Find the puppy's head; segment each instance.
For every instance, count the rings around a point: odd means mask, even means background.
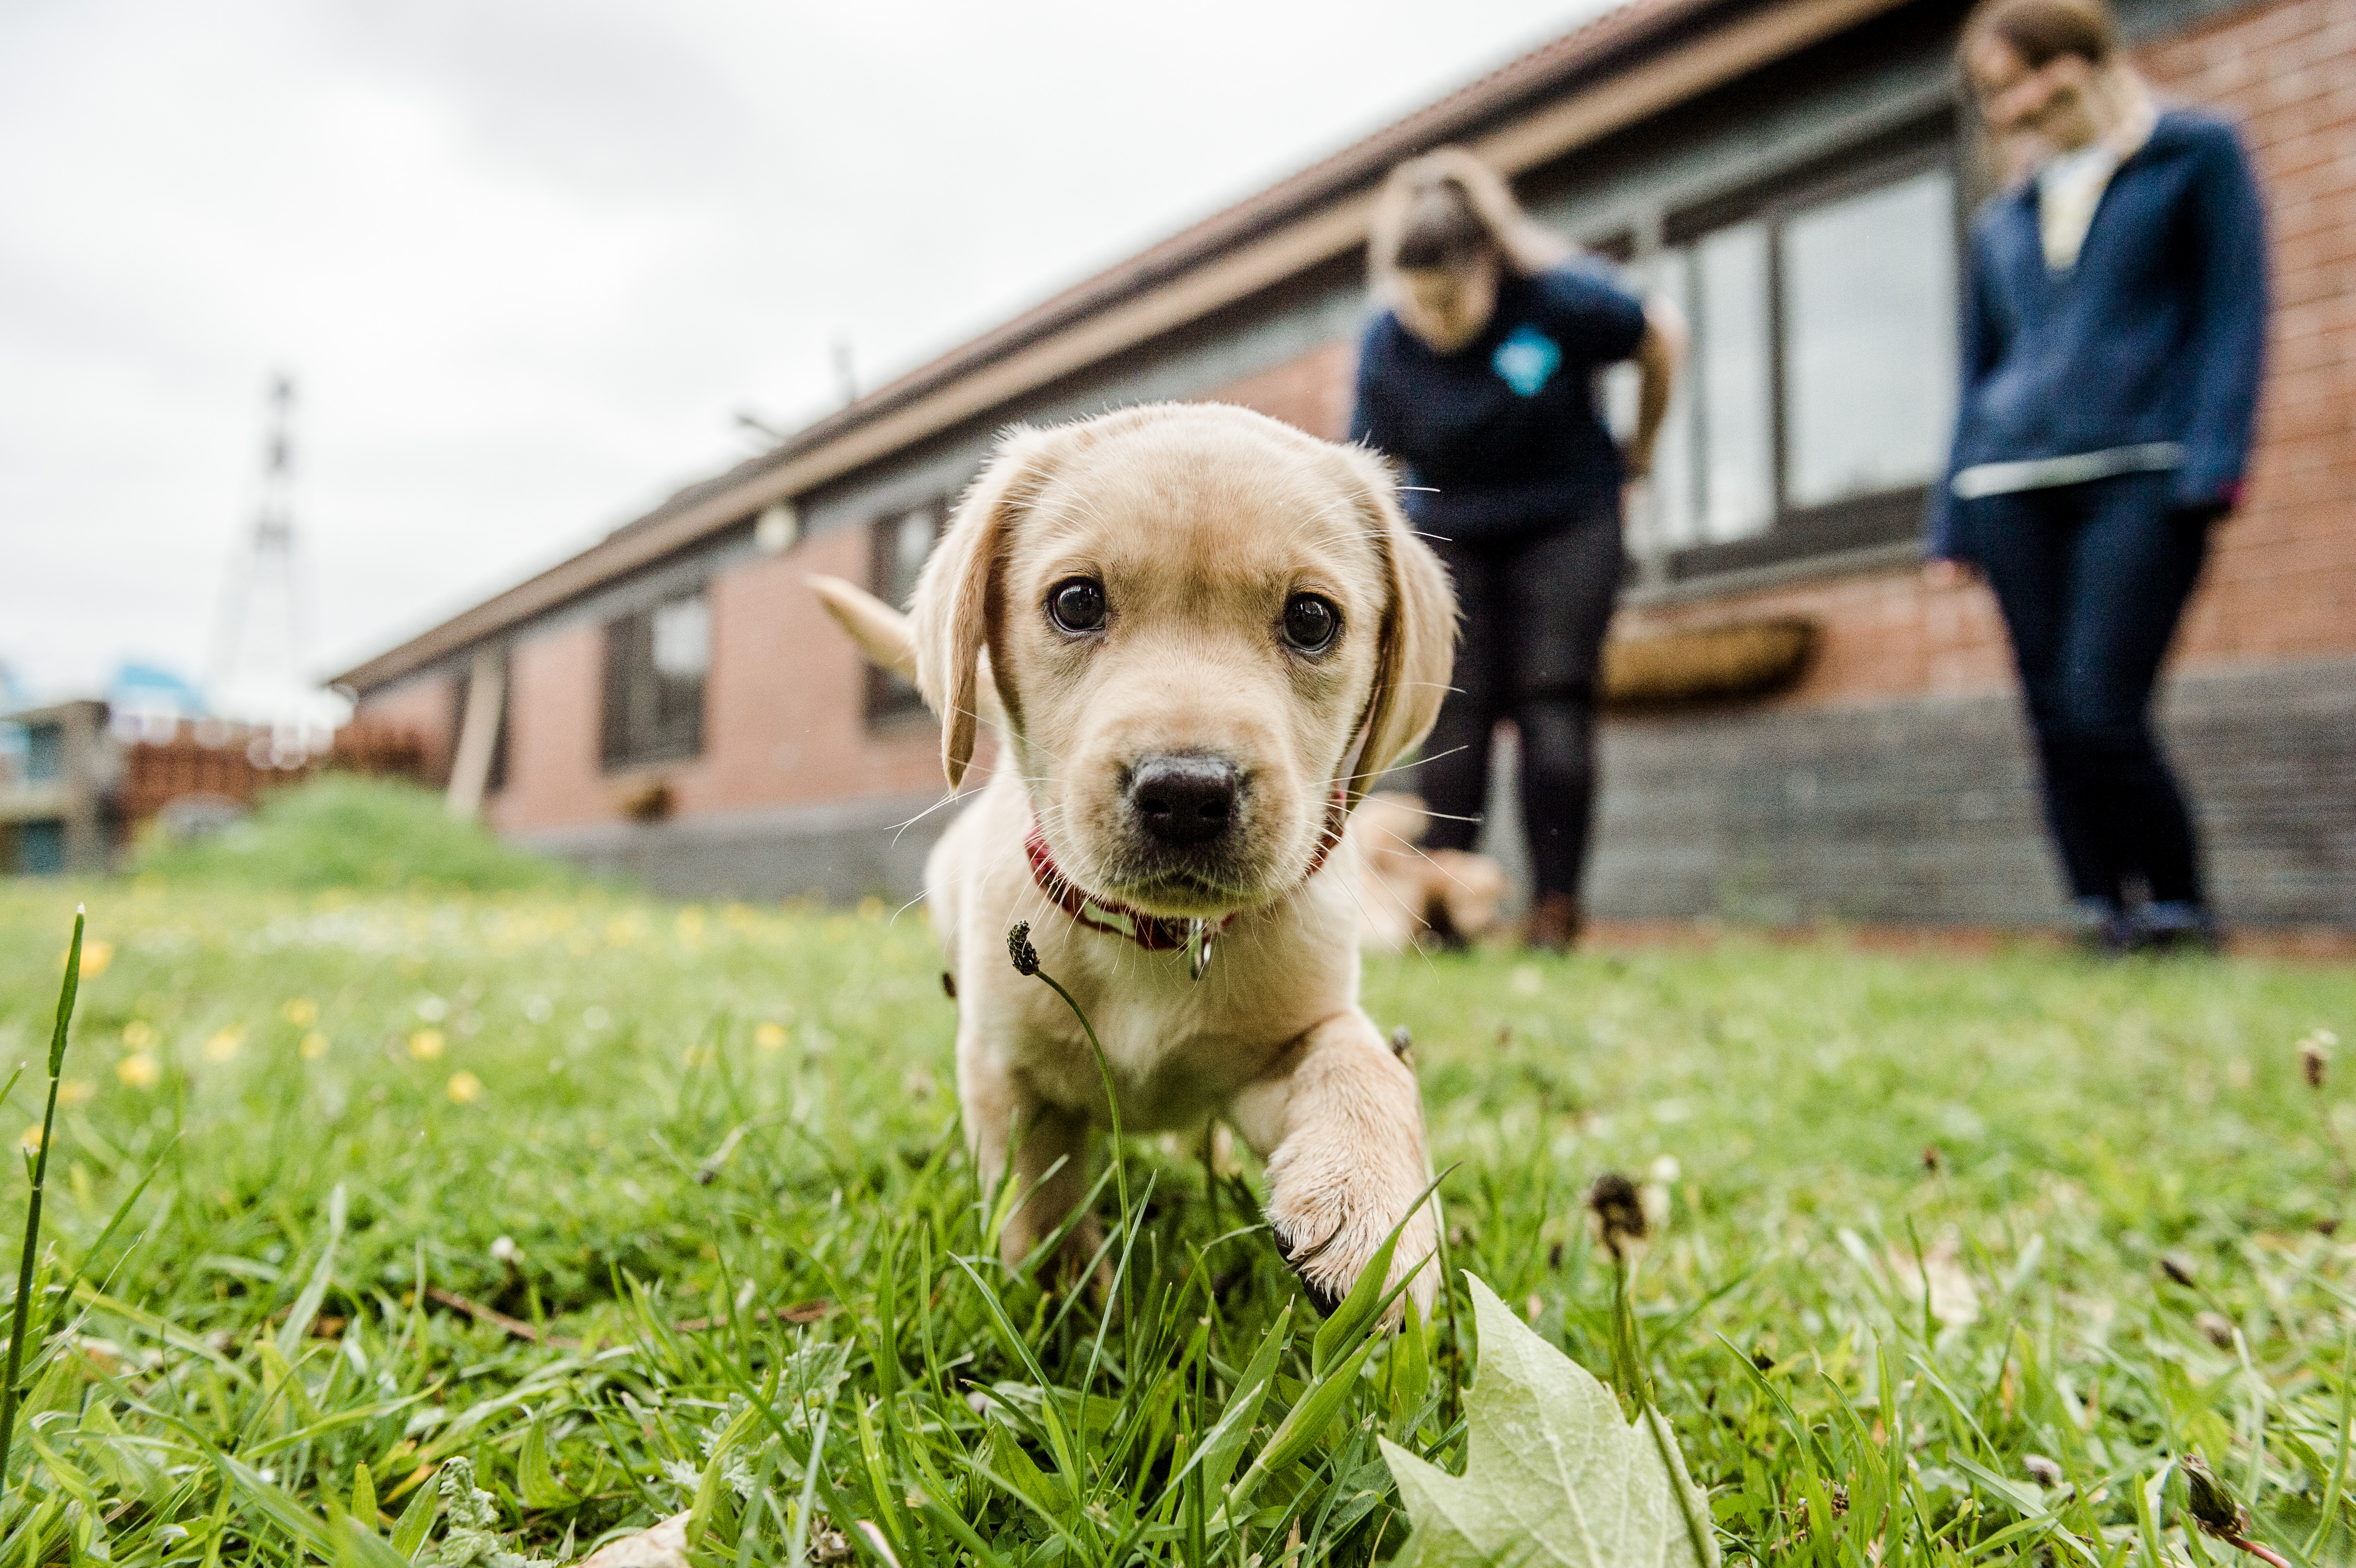
[[[1431,727],[1451,671],[1456,613],[1443,569],[1399,513],[1389,474],[1371,453],[1319,441],[1257,413],[1218,405],[1153,405],[1047,431],[1012,431],[969,494],[919,581],[913,607],[920,688],[944,720],[944,764],[954,786],[973,752],[980,682],[992,679],[1007,713],[1012,756],[1056,859],[1080,885],[1154,913],[1208,916],[1265,902],[1298,882],[1314,858],[1336,782],[1355,798]]]

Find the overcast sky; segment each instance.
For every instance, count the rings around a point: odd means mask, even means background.
[[[267,379],[281,367],[298,380],[295,506],[314,607],[309,661],[322,675],[390,645],[588,542],[676,487],[749,453],[735,410],[798,426],[831,399],[830,343],[848,339],[862,382],[873,385],[1473,77],[1602,7],[1593,0],[1197,0],[1184,6],[1074,0],[837,5],[582,0],[11,0],[0,8],[0,659],[44,696],[93,687],[124,656],[202,674],[226,570],[256,500]]]

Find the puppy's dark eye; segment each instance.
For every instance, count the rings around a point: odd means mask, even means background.
[[[1321,653],[1332,645],[1341,628],[1340,610],[1328,600],[1312,593],[1294,594],[1286,603],[1282,623],[1282,633],[1287,643],[1298,652]]]
[[[1076,634],[1098,630],[1103,626],[1106,617],[1106,602],[1102,585],[1090,578],[1072,578],[1058,583],[1050,592],[1047,602],[1049,616],[1061,630]]]

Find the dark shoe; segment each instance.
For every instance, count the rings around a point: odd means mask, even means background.
[[[1583,917],[1576,896],[1558,891],[1541,898],[1531,912],[1525,931],[1525,945],[1535,950],[1556,953],[1567,952],[1575,944],[1583,929]]]
[[[1469,948],[1470,943],[1457,928],[1444,898],[1435,894],[1428,901],[1423,916],[1424,928],[1418,937],[1418,944],[1428,951],[1463,952]]]
[[[2213,955],[2222,948],[2222,935],[2211,912],[2202,905],[2187,901],[2155,902],[2139,911],[2134,920],[2133,950],[2146,954]]]
[[[2077,899],[2073,905],[2072,944],[2081,953],[2098,957],[2117,957],[2136,950],[2138,931],[2117,902],[2106,898],[2093,896]]]

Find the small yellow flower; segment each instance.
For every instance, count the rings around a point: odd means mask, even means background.
[[[206,1060],[212,1062],[224,1062],[234,1057],[241,1048],[244,1033],[241,1028],[232,1027],[220,1030],[208,1040],[203,1049],[203,1054]]]
[[[155,1055],[146,1051],[140,1051],[124,1058],[117,1063],[115,1071],[120,1081],[128,1087],[144,1090],[154,1087],[161,1079],[160,1062]]]
[[[675,920],[676,932],[680,940],[691,944],[701,940],[705,931],[707,916],[700,907],[689,906],[679,911]]]
[[[37,1123],[27,1126],[20,1137],[20,1146],[27,1153],[37,1152],[42,1147],[44,1139],[42,1127]]]
[[[452,1076],[446,1085],[447,1097],[455,1104],[472,1104],[482,1093],[484,1086],[478,1077],[470,1072],[462,1070]]]
[[[413,1059],[423,1061],[437,1061],[445,1051],[445,1039],[442,1031],[436,1029],[423,1029],[409,1037],[408,1049]]]
[[[328,1038],[323,1031],[312,1030],[305,1035],[298,1045],[298,1052],[303,1060],[315,1061],[324,1057],[327,1052],[329,1045]]]
[[[146,1050],[156,1042],[158,1036],[153,1026],[145,1020],[134,1020],[126,1025],[123,1032],[123,1042],[126,1048],[134,1051]]]
[[[110,965],[114,952],[113,944],[104,940],[85,940],[82,950],[80,970],[80,979],[91,979],[102,975]]]
[[[754,1038],[756,1047],[763,1051],[773,1051],[782,1049],[788,1042],[788,1032],[783,1025],[773,1021],[766,1021],[755,1026]]]
[[[299,1028],[307,1028],[316,1022],[319,1013],[317,1003],[309,997],[297,997],[287,1000],[282,1007],[282,1015],[288,1023]]]
[[[873,895],[870,895],[861,900],[857,907],[857,913],[862,920],[872,922],[879,920],[884,916],[885,907],[883,900]]]
[[[91,1099],[95,1092],[95,1086],[87,1080],[72,1079],[64,1081],[59,1084],[59,1096],[60,1104],[70,1105],[81,1104]]]

